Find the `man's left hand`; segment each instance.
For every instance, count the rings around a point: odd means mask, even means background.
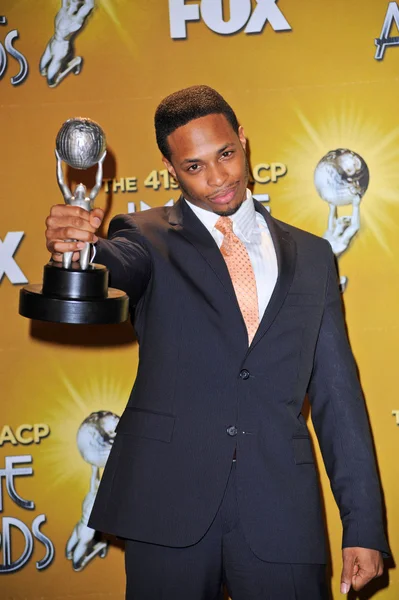
[[[358,547],[348,547],[343,549],[343,567],[341,577],[341,593],[345,594],[348,593],[351,587],[357,591],[361,589],[372,579],[382,575],[383,571],[383,561],[381,553],[377,550]]]

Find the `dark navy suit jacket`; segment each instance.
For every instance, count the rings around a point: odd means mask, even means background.
[[[255,554],[266,561],[298,563],[324,563],[327,558],[319,485],[310,438],[301,410],[307,392],[310,400],[312,418],[343,525],[343,545],[367,547],[389,552],[384,533],[379,483],[367,417],[354,359],[347,339],[333,253],[327,241],[276,220],[256,201],[256,210],[262,213],[270,229],[278,260],[278,281],[258,330],[249,349],[246,330],[225,262],[214,240],[182,198],[172,207],[156,208],[140,213],[115,217],[111,223],[108,240],[99,240],[96,261],[109,267],[113,286],[125,290],[130,297],[134,325],[139,343],[139,368],[130,398],[118,425],[116,439],[103,475],[89,526],[125,538],[179,547],[195,544],[207,531],[221,503],[236,448],[237,489],[240,517],[246,538]]]

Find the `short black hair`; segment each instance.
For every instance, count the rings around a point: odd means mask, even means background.
[[[163,156],[170,160],[171,155],[167,140],[168,136],[178,128],[185,125],[195,119],[214,114],[223,114],[231,125],[234,131],[238,134],[239,124],[235,113],[231,107],[221,95],[217,91],[210,87],[205,85],[196,85],[178,91],[166,97],[159,105],[155,114],[155,128],[157,144]]]

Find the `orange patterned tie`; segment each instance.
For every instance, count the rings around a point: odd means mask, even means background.
[[[233,232],[233,221],[228,217],[220,217],[216,223],[215,228],[221,232],[224,236],[223,242],[220,249],[226,263],[233,285],[239,306],[241,311],[247,328],[249,343],[250,346],[259,324],[259,315],[257,291],[255,277],[252,265],[246,247],[241,241]]]

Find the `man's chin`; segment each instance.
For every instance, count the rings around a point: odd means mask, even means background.
[[[224,208],[221,207],[216,210],[215,208],[213,212],[219,216],[224,216],[226,217],[234,215],[239,209],[242,205],[244,201],[244,200],[237,205],[230,207],[227,206]]]

